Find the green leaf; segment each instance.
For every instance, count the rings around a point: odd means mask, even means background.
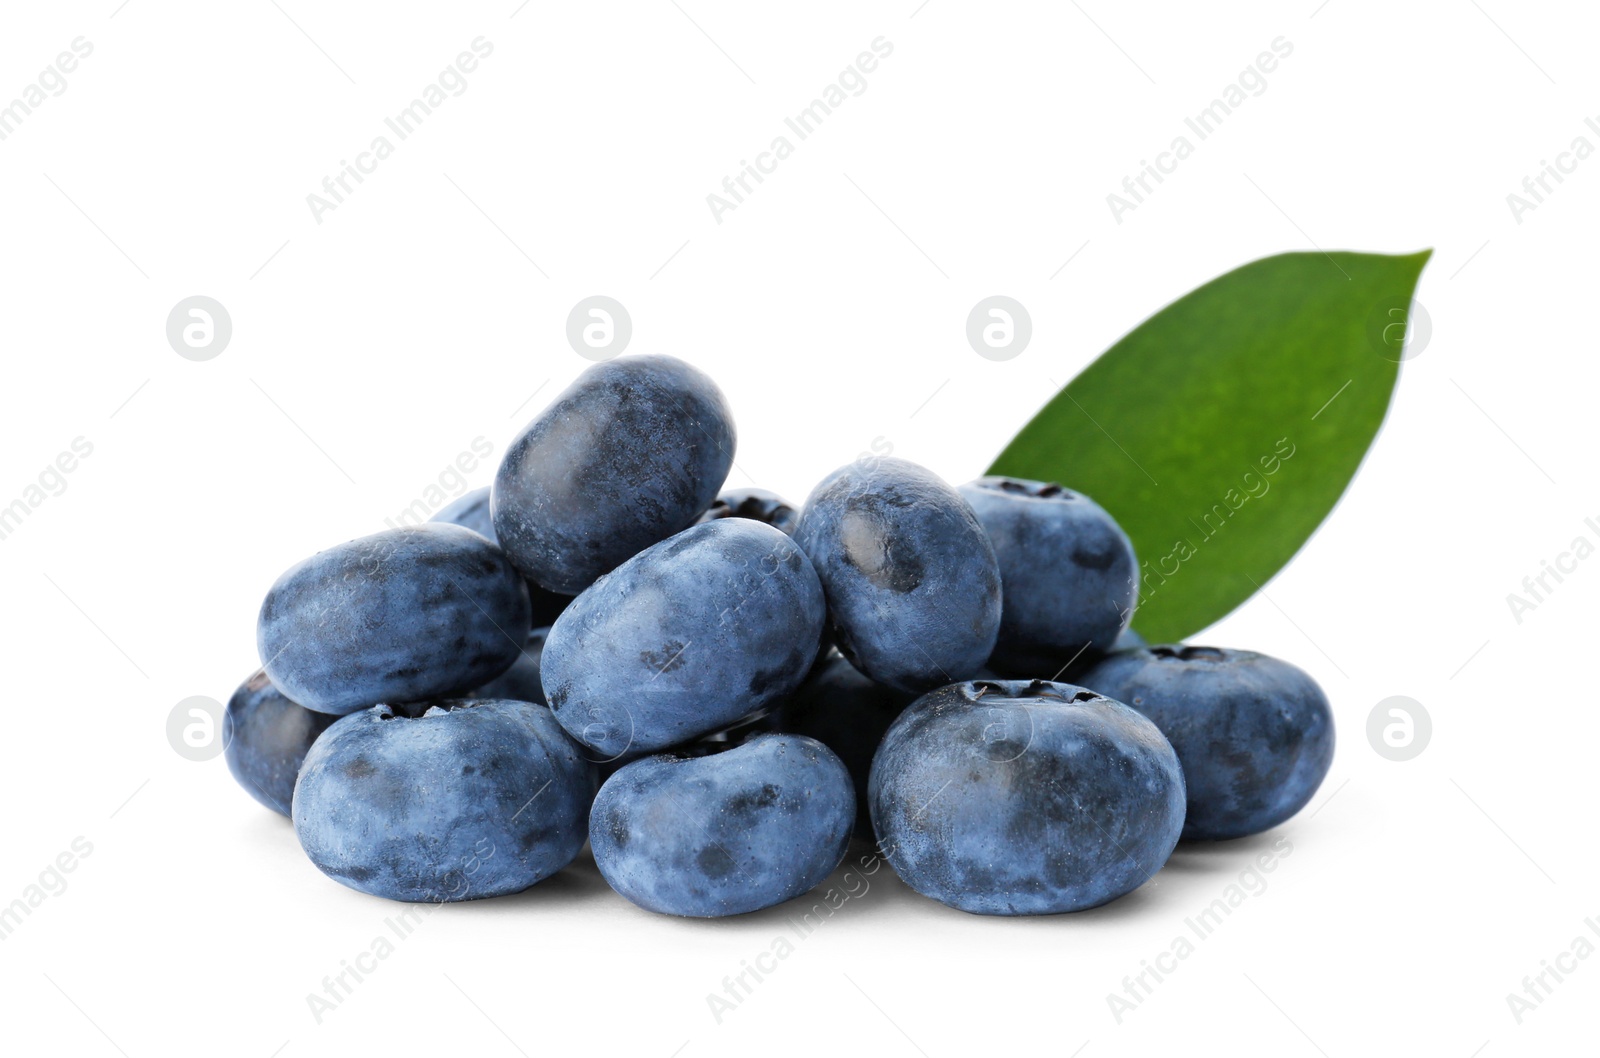
[[[1055,481],[1090,496],[1108,510],[1132,537],[1140,563],[1140,604],[1133,623],[1151,642],[1175,642],[1214,623],[1256,592],[1298,551],[1342,496],[1384,419],[1398,375],[1400,345],[1418,277],[1432,251],[1403,256],[1311,252],[1272,256],[1224,274],[1161,310],[1109,349],[1051,400],[996,459],[989,474]]]

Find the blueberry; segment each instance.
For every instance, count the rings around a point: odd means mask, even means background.
[[[948,686],[921,697],[890,727],[873,763],[869,791],[871,814],[881,848],[900,877],[917,892],[967,912],[998,915],[1050,914],[1092,908],[1136,889],[1163,865],[1176,844],[1183,824],[1184,780],[1175,751],[1152,722],[1126,706],[1076,686],[1038,681],[977,681]]]
[[[1131,650],[1110,655],[1085,674],[1083,683],[1136,709],[1151,718],[1172,743],[1183,765],[1188,787],[1187,819],[1183,831],[1184,840],[1219,840],[1255,834],[1285,822],[1309,802],[1331,766],[1335,740],[1331,707],[1319,686],[1304,671],[1272,657],[1245,651],[1182,645]]]
[[[223,719],[224,755],[232,775],[260,804],[288,817],[298,770],[312,744],[338,717],[308,710],[285,697],[269,680],[264,670],[259,670],[240,685],[229,700]]]
[[[799,512],[791,505],[774,493],[756,488],[730,489],[720,494],[710,508],[701,515],[698,521],[702,523],[720,518],[735,517],[751,519],[769,524],[793,537],[799,518]]]
[[[886,730],[916,696],[875,682],[860,673],[841,655],[833,651],[810,674],[797,691],[766,718],[769,729],[815,738],[837,754],[851,775],[856,794],[857,814],[854,835],[871,841],[873,834],[868,808],[867,790],[872,760]]]
[[[818,741],[798,736],[763,734],[734,747],[707,755],[665,754],[631,762],[606,781],[594,803],[588,831],[597,866],[612,887],[631,902],[652,912],[694,917],[716,917],[756,911],[804,894],[822,882],[841,861],[847,847],[855,809],[849,774],[837,757]]]
[[[992,541],[1003,581],[1003,616],[991,665],[1002,671],[1050,679],[1080,656],[1092,657],[1111,649],[1131,616],[1136,601],[1136,561],[1130,540],[1106,511],[1086,497],[1051,483],[985,476],[960,488]]]
[[[722,519],[691,528],[633,557],[581,594],[550,629],[541,660],[543,687],[557,718],[573,736],[604,758],[649,752],[723,728],[793,691],[816,657],[825,611],[822,589],[808,560],[790,538],[771,526],[745,519]]]
[[[287,570],[271,588],[261,607],[257,631],[258,647],[268,676],[290,699],[314,710],[342,715],[384,701],[410,701],[460,692],[504,672],[520,654],[522,630],[530,626],[528,588],[501,550],[479,535],[459,526],[430,523],[388,530],[327,549]]]
[[[586,838],[588,809],[597,785],[594,769],[542,705],[503,700],[459,700],[398,706],[381,705],[340,719],[314,744],[302,768],[293,803],[293,822],[303,849],[318,868],[337,881],[365,893],[405,901],[454,901],[519,892],[554,873],[575,859]]]
[[[542,705],[548,704],[542,688],[541,665],[543,648],[549,632],[549,628],[536,628],[529,632],[522,652],[504,673],[466,693],[468,698],[503,699],[532,702]]]
[[[491,488],[487,486],[466,493],[434,514],[430,521],[459,525],[477,532],[498,546],[498,539],[494,530],[490,509]],[[529,592],[532,612],[531,621],[534,628],[547,628],[561,612],[571,602],[572,596],[548,591],[529,580]]]
[[[969,505],[954,489],[926,469],[897,457],[864,459],[833,472],[816,487],[807,502],[794,538],[815,565],[826,593],[832,628],[839,650],[868,677],[903,691],[922,691],[976,675],[993,649],[1001,618],[1001,581],[993,548]]]
[[[493,519],[498,541],[523,574],[547,590],[574,595],[636,553],[690,526],[712,504],[732,464],[736,438],[729,408],[711,380],[688,364],[669,356],[626,356],[591,366],[512,441],[498,470],[493,487]]]

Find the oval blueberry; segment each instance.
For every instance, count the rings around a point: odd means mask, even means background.
[[[816,487],[805,505],[795,537],[816,568],[824,588],[836,643],[848,659],[870,678],[901,690],[918,692],[976,675],[992,651],[1001,620],[1001,580],[992,546],[966,500],[930,471],[903,459],[885,457],[858,461],[833,472]]]
[[[1335,740],[1331,708],[1319,685],[1301,669],[1277,659],[1248,651],[1177,645],[1125,651],[1108,656],[1083,676],[1083,683],[1148,715],[1173,744],[1184,769],[1188,787],[1187,818],[1182,836],[1186,840],[1217,840],[1256,834],[1286,821],[1308,803],[1331,767]]]
[[[240,685],[229,700],[223,719],[224,757],[233,776],[243,788],[261,804],[288,817],[298,771],[311,745],[338,717],[306,709],[284,696],[270,681],[264,670],[259,670]]]
[[[543,706],[521,701],[458,700],[396,707],[381,705],[340,719],[311,747],[294,793],[292,818],[303,849],[318,868],[339,882],[368,894],[404,901],[454,901],[520,892],[574,860],[586,837],[587,814],[596,786],[595,770]]]
[[[478,534],[458,526],[430,523],[384,531],[324,550],[287,570],[270,589],[259,612],[257,644],[268,677],[291,699],[313,710],[342,715],[384,701],[409,701],[460,692],[504,672],[521,652],[520,631],[530,626],[527,586],[501,550]]]
[[[1100,905],[1137,888],[1164,864],[1178,840],[1184,817],[1184,777],[1172,747],[1149,719],[1121,704],[1076,686],[1038,681],[978,681],[948,686],[919,698],[889,729],[873,763],[869,788],[870,809],[879,844],[900,877],[916,891],[960,910],[990,915],[1029,915],[1077,911]]]
[[[551,627],[541,659],[543,687],[556,717],[573,737],[607,759],[659,749],[718,730],[786,695],[800,683],[816,656],[825,612],[823,592],[809,561],[789,537],[769,525],[745,519],[723,519],[693,527],[634,556],[582,593]]]
[[[1002,620],[990,666],[1029,677],[1052,678],[1079,657],[1092,657],[1111,649],[1131,617],[1135,603],[1137,567],[1131,541],[1106,511],[1086,497],[1055,484],[987,476],[959,488],[993,543],[1002,579]]]
[[[491,515],[491,488],[486,486],[466,493],[433,515],[429,521],[459,525],[478,533],[499,546]],[[572,596],[548,591],[529,581],[532,627],[547,628],[571,601]]]
[[[647,911],[691,917],[718,917],[760,910],[800,895],[820,884],[844,858],[855,810],[849,774],[835,755],[819,742],[801,736],[764,734],[735,747],[704,756],[660,755],[631,762],[608,779],[594,802],[589,835],[597,866],[614,890]]]
[[[731,414],[719,390],[704,374],[672,356],[624,356],[589,368],[512,441],[497,472],[492,493],[493,521],[499,543],[522,572],[546,590],[574,595],[633,555],[687,527],[713,502],[732,464],[735,436]]]

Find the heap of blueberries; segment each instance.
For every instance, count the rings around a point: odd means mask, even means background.
[[[424,524],[394,528],[326,549],[285,571],[260,606],[257,639],[264,666],[229,701],[223,733],[231,772],[262,804],[290,816],[303,850],[322,872],[359,891],[404,901],[450,901],[520,892],[563,868],[589,843],[601,874],[623,897],[652,912],[709,918],[755,911],[807,893],[839,866],[852,836],[875,842],[901,879],[918,892],[963,911],[1004,916],[1090,909],[1137,888],[1164,864],[1178,842],[1238,838],[1281,824],[1307,803],[1330,767],[1335,737],[1327,698],[1299,668],[1256,653],[1195,646],[1146,646],[1130,629],[1139,568],[1128,537],[1093,500],[1050,483],[985,477],[957,489],[903,458],[865,458],[827,475],[800,510],[759,489],[719,492],[732,465],[736,434],[723,396],[703,373],[669,356],[628,356],[592,366],[514,439],[490,488],[465,495]]]

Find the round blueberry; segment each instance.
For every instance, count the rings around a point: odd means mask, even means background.
[[[491,488],[486,486],[466,493],[433,515],[429,521],[459,525],[478,533],[499,546],[491,515]],[[548,591],[528,581],[532,614],[531,621],[534,628],[547,628],[570,602],[573,596]]]
[[[825,744],[839,757],[850,773],[856,794],[857,812],[854,835],[871,841],[873,834],[868,808],[868,783],[873,757],[887,729],[916,696],[875,682],[858,671],[841,655],[833,651],[814,669],[799,689],[768,716],[765,723],[773,730],[807,736]]]
[[[799,896],[821,883],[842,860],[848,845],[855,802],[847,769],[829,749],[811,738],[764,733],[730,749],[704,755],[666,754],[633,761],[607,780],[594,802],[589,834],[597,866],[610,885],[628,900],[649,911],[691,917],[718,917],[756,911]]]
[[[1001,580],[992,546],[968,503],[948,484],[921,466],[896,457],[863,459],[831,473],[811,492],[794,538],[811,559],[823,584],[836,643],[843,654],[868,677],[901,690],[918,692],[976,675],[992,651],[1001,620]]]
[[[1076,659],[1109,651],[1127,625],[1135,606],[1137,565],[1130,540],[1105,510],[1086,497],[1051,483],[987,476],[960,487],[961,495],[969,502],[993,544],[1003,583],[1003,614],[991,665],[999,670],[1039,678],[1051,678]]]
[[[543,688],[559,722],[578,740],[606,759],[656,750],[715,731],[758,711],[795,689],[816,658],[825,611],[823,592],[809,561],[789,537],[769,525],[746,519],[722,519],[693,527],[633,557],[583,592],[552,626],[541,659]]]
[[[259,670],[240,685],[228,702],[223,719],[224,757],[233,776],[258,802],[285,816],[289,815],[295,782],[301,765],[312,744],[338,717],[308,710],[287,698],[271,683],[264,670]]]
[[[1285,822],[1309,802],[1331,766],[1335,740],[1331,707],[1319,686],[1304,671],[1275,658],[1251,652],[1174,644],[1111,654],[1083,676],[1083,683],[1148,715],[1172,743],[1183,766],[1188,786],[1187,818],[1183,832],[1184,840],[1219,840],[1255,834]]]
[[[587,814],[596,786],[595,770],[542,705],[500,700],[455,700],[399,706],[382,705],[345,717],[328,729],[308,753],[295,789],[292,818],[303,849],[321,871],[343,884],[369,894],[405,901],[455,901],[519,892],[561,869],[575,858],[586,838]]]
[[[764,522],[792,536],[798,523],[799,511],[774,493],[756,488],[725,490],[698,519],[701,523],[721,518],[738,517]]]
[[[546,590],[574,595],[630,557],[689,526],[712,504],[731,467],[736,440],[731,414],[720,392],[707,376],[671,356],[623,356],[590,367],[512,441],[497,472],[492,493],[493,523],[499,543],[522,572]]]
[[[919,698],[889,729],[873,763],[869,791],[871,814],[880,846],[900,877],[916,891],[960,910],[991,915],[1051,914],[1095,907],[1138,888],[1167,861],[1183,825],[1184,777],[1173,749],[1154,724],[1127,706],[1076,686],[1038,681],[975,681],[945,687]]]
[[[506,632],[529,627],[528,588],[501,550],[477,534],[458,526],[429,523],[383,531],[323,551],[287,570],[270,589],[260,609],[257,632],[258,649],[268,676],[290,699],[316,711],[344,714],[385,701],[410,701],[458,693],[504,672],[520,653],[521,643]]]

